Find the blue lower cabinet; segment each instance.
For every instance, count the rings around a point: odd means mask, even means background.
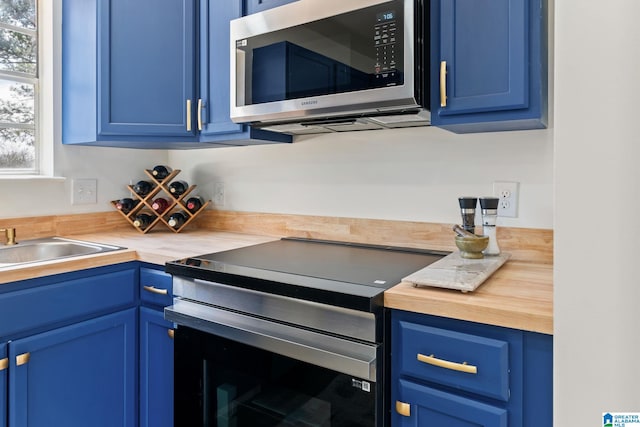
[[[392,403],[392,426],[500,427],[530,427],[553,424],[553,337],[549,335],[392,309],[391,345],[392,349],[391,395]]]
[[[7,343],[0,343],[0,427],[6,427],[7,413],[6,407],[7,401],[7,392],[8,388],[7,379],[8,366],[9,366],[7,354]]]
[[[399,380],[398,399],[394,413],[392,425],[396,426],[409,427],[445,426],[450,427],[507,427],[507,410],[471,399],[444,392],[405,380]],[[414,402],[410,404],[405,402]]]
[[[141,306],[140,314],[140,427],[173,427],[173,324],[165,320],[161,311]]]
[[[48,427],[55,426],[76,427],[97,426],[111,427],[115,426],[132,427],[137,426],[137,404],[136,393],[137,373],[136,326],[137,309],[132,308],[77,323],[10,342],[8,347],[9,365],[9,425],[13,427]]]

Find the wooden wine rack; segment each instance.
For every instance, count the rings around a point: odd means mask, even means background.
[[[127,214],[116,208],[117,200],[110,202],[125,218],[133,227],[142,233],[147,233],[158,224],[163,224],[173,232],[178,233],[194,220],[211,202],[211,200],[204,202],[198,211],[192,212],[187,209],[184,201],[187,197],[197,186],[192,184],[184,193],[177,197],[169,190],[169,185],[181,171],[179,170],[173,170],[167,177],[162,180],[157,180],[153,175],[151,170],[144,169],[145,173],[154,187],[145,197],[141,196],[134,191],[132,185],[127,186],[129,190],[140,202],[131,210]],[[177,229],[169,225],[167,218],[173,213],[178,211],[182,212],[187,216],[187,220]],[[140,213],[146,213],[156,218],[144,230],[134,225],[135,217]],[[160,195],[169,201],[169,205],[167,209],[160,214],[153,210],[152,205],[154,199]]]

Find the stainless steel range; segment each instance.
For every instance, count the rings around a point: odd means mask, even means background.
[[[287,238],[281,240],[167,263],[165,270],[173,275],[175,297],[173,306],[165,308],[165,318],[178,324],[175,340],[175,425],[252,427],[267,426],[347,426],[378,427],[388,425],[389,411],[388,391],[389,357],[386,341],[388,316],[383,306],[383,292],[400,282],[403,277],[428,265],[447,254],[442,252],[304,239]]]

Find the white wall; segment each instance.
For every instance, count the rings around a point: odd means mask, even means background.
[[[9,218],[46,215],[112,211],[113,209],[109,201],[130,196],[126,186],[133,179],[141,179],[145,177],[143,170],[159,163],[166,163],[167,151],[149,150],[150,151],[66,146],[62,146],[57,138],[55,175],[67,179],[8,180],[0,178],[0,192],[2,199],[0,206],[0,218]],[[97,179],[97,189],[98,201],[95,205],[71,205],[71,184],[73,178],[86,178]]]
[[[606,3],[590,0],[564,0],[556,2],[555,83],[555,275],[554,279],[555,301],[555,427],[602,426],[602,411],[640,412],[640,370],[638,364],[640,353],[640,279],[637,268],[640,233],[636,220],[640,207],[640,145],[638,141],[638,126],[640,90],[640,28],[637,23],[640,12],[640,3],[634,0],[622,0]]]
[[[169,155],[171,165],[184,171],[181,176],[200,187],[199,191],[207,197],[212,197],[214,183],[223,182],[225,187],[225,204],[219,208],[241,211],[285,213],[455,223],[460,221],[457,197],[470,195],[479,196],[492,195],[494,181],[520,181],[520,212],[517,219],[500,219],[502,225],[539,228],[552,228],[552,180],[553,146],[550,130],[459,135],[435,128],[414,128],[398,130],[370,131],[310,136],[291,144],[245,147],[221,148],[202,151],[171,151]]]

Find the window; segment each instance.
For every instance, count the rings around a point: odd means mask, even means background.
[[[39,63],[38,58],[38,21],[37,0],[0,0],[0,173],[21,174],[32,174],[37,172],[39,163],[38,128]]]

